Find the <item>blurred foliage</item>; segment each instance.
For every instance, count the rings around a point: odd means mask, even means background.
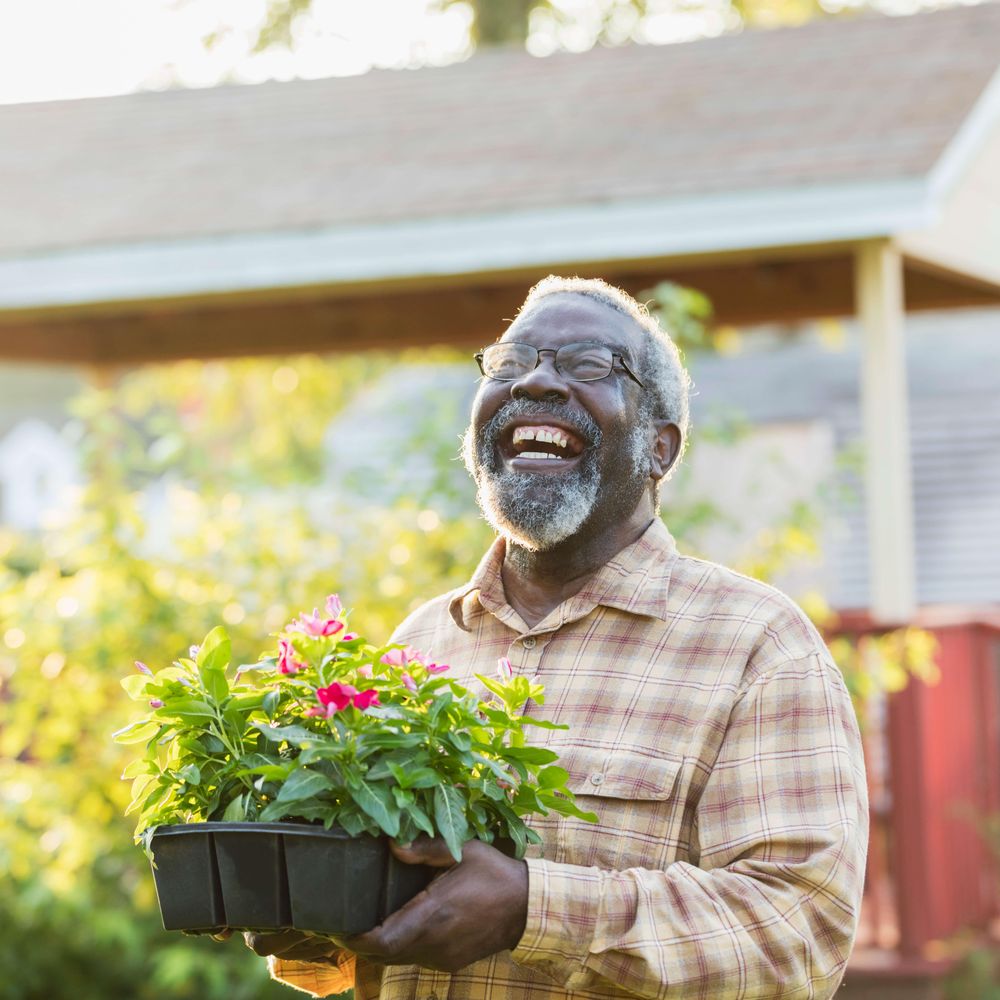
[[[593,34],[591,44],[602,43],[618,44],[641,33],[642,20],[651,14],[649,0],[595,0],[583,11],[580,4],[558,0],[436,0],[437,9],[461,5],[471,13],[470,40],[475,47],[523,45],[529,36],[533,14],[542,14],[557,27],[588,25]],[[741,24],[767,26],[800,24],[811,18],[858,7],[858,3],[815,0],[729,0],[728,11],[735,27]],[[292,47],[294,22],[311,8],[313,0],[269,0],[254,48],[259,51],[275,46]],[[689,13],[701,6],[716,11],[717,5],[697,1],[676,4],[677,13]],[[656,13],[662,12],[662,6],[657,6]]]
[[[108,738],[130,715],[118,683],[139,657],[164,666],[220,619],[226,622],[241,662],[257,659],[259,638],[333,590],[358,607],[351,623],[373,636],[386,636],[416,601],[463,581],[488,542],[488,529],[475,517],[448,523],[414,497],[400,499],[390,513],[376,505],[345,511],[321,484],[322,436],[329,422],[360,387],[389,366],[387,358],[370,356],[177,365],[134,372],[112,389],[88,391],[76,404],[76,430],[89,478],[77,511],[35,537],[0,535],[0,840],[1,1000],[193,997],[211,1000],[287,996],[287,988],[268,983],[263,965],[237,940],[222,944],[164,933],[159,925],[151,876],[122,816],[128,799],[127,783],[118,780],[127,752]],[[151,506],[149,486],[168,475],[162,507]],[[413,423],[439,439],[443,432],[417,420]]]
[[[71,431],[83,454],[87,478],[76,508],[34,536],[0,533],[0,842],[1,1000],[104,1000],[112,998],[230,1000],[288,996],[286,988],[268,983],[263,965],[237,940],[222,944],[161,931],[151,876],[124,817],[129,783],[117,780],[129,752],[111,742],[109,733],[127,723],[131,708],[118,683],[137,657],[163,667],[221,619],[228,627],[238,662],[255,661],[262,631],[275,630],[326,593],[339,592],[353,612],[352,627],[378,641],[423,599],[466,581],[492,536],[475,509],[471,482],[453,475],[466,400],[450,392],[389,393],[405,431],[382,461],[386,476],[368,475],[345,491],[332,485],[352,476],[345,436],[327,430],[347,406],[386,378],[406,380],[416,365],[458,362],[452,352],[423,351],[413,356],[362,355],[177,364],[134,371],[109,388],[89,390],[77,401]],[[816,511],[799,504],[755,544],[748,569],[767,577],[815,544]],[[836,647],[853,691],[864,695],[866,671],[892,687],[915,662],[887,636],[869,648]],[[720,516],[710,498],[682,493],[671,503],[668,521],[683,548],[697,548],[698,533]],[[699,429],[699,437],[739,446],[746,423],[731,417]],[[684,308],[709,320],[695,299],[680,297],[673,318],[694,350],[696,327],[682,327]],[[434,466],[428,476],[407,478],[413,459]],[[390,465],[403,478],[388,495],[384,488]]]

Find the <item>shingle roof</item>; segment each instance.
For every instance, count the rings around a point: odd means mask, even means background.
[[[929,172],[1000,64],[1000,2],[901,18],[859,17],[670,46],[633,46],[537,59],[515,50],[484,53],[454,67],[377,72],[358,77],[144,94],[115,98],[0,107],[0,257],[88,245],[305,229],[571,205],[583,205],[920,176]]]

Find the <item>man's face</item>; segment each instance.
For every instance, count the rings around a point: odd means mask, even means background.
[[[650,484],[651,423],[639,417],[643,389],[618,368],[605,378],[590,382],[569,381],[555,369],[553,354],[543,354],[538,368],[513,383],[484,378],[475,399],[464,450],[466,463],[477,484],[477,497],[485,517],[499,534],[530,550],[547,550],[572,536],[598,532],[632,515]],[[549,296],[517,320],[501,338],[543,349],[584,342],[606,344],[635,370],[641,350],[641,333],[630,318],[585,295],[566,293]]]

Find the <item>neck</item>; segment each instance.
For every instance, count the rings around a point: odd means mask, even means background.
[[[651,504],[642,503],[627,520],[597,534],[591,534],[585,529],[553,548],[542,551],[532,551],[508,541],[501,573],[507,600],[530,628],[541,621],[557,606],[583,589],[588,580],[619,552],[642,536],[655,516]]]

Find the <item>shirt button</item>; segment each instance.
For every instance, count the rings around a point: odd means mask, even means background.
[[[531,649],[536,645],[536,638],[529,636],[522,639],[522,644],[524,648]]]
[[[593,773],[590,777],[590,783],[596,786],[600,786],[604,781],[604,775],[598,771],[597,773]]]

